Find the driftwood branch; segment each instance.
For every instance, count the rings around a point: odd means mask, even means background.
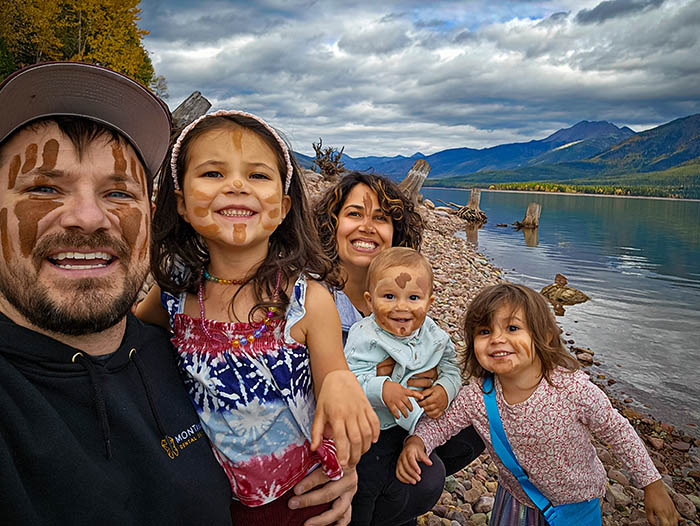
[[[431,169],[429,163],[422,159],[418,159],[402,181],[399,183],[399,187],[407,198],[413,201],[414,205],[418,200],[418,193],[420,190]]]
[[[212,105],[199,91],[195,91],[189,96],[172,112],[173,130],[179,130],[183,128],[199,117],[207,112]]]
[[[331,147],[322,148],[322,140],[320,137],[318,143],[312,143],[317,158],[312,163],[318,167],[322,176],[327,179],[336,179],[344,170],[344,164],[341,160],[344,149],[343,146],[339,151],[335,148]]]

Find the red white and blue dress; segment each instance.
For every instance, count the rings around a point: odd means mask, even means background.
[[[185,293],[175,296],[163,291],[161,300],[169,315],[174,334],[172,341],[178,353],[185,384],[218,460],[228,476],[235,497],[248,506],[259,506],[273,501],[288,491],[320,463],[325,474],[335,481],[343,475],[333,442],[325,439],[316,452],[310,450],[310,435],[315,405],[308,349],[290,336],[290,328],[305,316],[306,277],[302,275],[296,281],[284,319],[272,319],[264,331],[260,331],[261,324],[225,322],[204,319],[205,331],[200,318],[193,318],[183,312]],[[232,346],[233,339],[240,339],[241,345],[237,348]],[[245,339],[250,335],[256,336],[251,343]]]

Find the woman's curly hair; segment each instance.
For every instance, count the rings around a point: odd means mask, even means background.
[[[383,212],[392,219],[393,231],[392,246],[403,246],[419,250],[421,245],[424,226],[424,222],[412,203],[394,183],[384,176],[356,171],[352,171],[344,175],[338,183],[324,194],[314,207],[314,219],[321,241],[322,248],[327,256],[338,266],[340,262],[338,257],[336,237],[338,225],[338,215],[352,189],[359,184],[364,184],[376,192],[379,204]]]

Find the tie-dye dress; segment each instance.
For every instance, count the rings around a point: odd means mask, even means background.
[[[315,407],[308,349],[291,338],[290,328],[305,316],[306,279],[303,275],[298,278],[284,319],[272,319],[265,332],[259,333],[260,324],[240,323],[203,320],[212,339],[203,331],[201,319],[183,314],[185,293],[176,296],[163,292],[161,300],[169,314],[174,334],[172,341],[177,351],[186,386],[218,460],[228,476],[235,497],[248,506],[258,506],[271,502],[284,494],[320,463],[325,474],[334,480],[343,476],[333,442],[326,439],[316,452],[310,451],[310,433]],[[235,348],[230,343],[235,338],[242,339],[257,332],[259,336],[251,343]]]

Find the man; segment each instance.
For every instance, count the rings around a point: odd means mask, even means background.
[[[183,524],[229,525],[230,487],[213,455],[179,377],[167,333],[137,320],[128,312],[149,269],[151,180],[166,154],[171,121],[167,108],[145,88],[121,75],[97,66],[74,63],[48,63],[31,66],[8,77],[0,86],[0,380],[0,523],[5,524]],[[307,524],[348,524],[350,500],[357,484],[354,471],[339,482],[330,482],[317,470],[298,484],[297,493],[324,486],[291,500],[301,507],[335,500],[333,508]]]

